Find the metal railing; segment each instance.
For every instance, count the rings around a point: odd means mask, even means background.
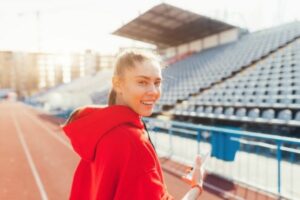
[[[214,127],[181,122],[164,120],[151,118],[143,118],[151,135],[154,144],[159,154],[163,154],[171,157],[171,158],[191,165],[196,154],[200,154],[204,152],[211,151],[211,158],[206,167],[209,172],[216,174],[230,180],[240,182],[261,190],[289,199],[300,199],[300,139],[260,133],[238,130],[233,127]]]

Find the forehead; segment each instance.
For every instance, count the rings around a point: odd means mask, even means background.
[[[154,61],[146,61],[142,62],[136,62],[134,67],[129,70],[127,70],[127,74],[132,77],[147,76],[145,77],[154,78],[161,78],[161,68],[158,62]]]

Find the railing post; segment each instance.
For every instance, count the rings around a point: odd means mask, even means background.
[[[173,137],[172,134],[173,136],[172,131],[173,133],[172,128],[172,122],[170,123],[171,125],[168,131],[169,137],[169,145],[170,157],[173,153],[173,142],[172,141]]]
[[[278,172],[277,179],[278,177],[277,181],[277,185],[278,189],[277,191],[280,196],[281,194],[281,164],[282,154],[281,149],[282,141],[277,140],[277,174]]]
[[[197,129],[197,154],[200,154],[200,144],[201,136],[200,133],[201,135],[201,130],[199,129]]]

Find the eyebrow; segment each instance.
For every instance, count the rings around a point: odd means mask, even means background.
[[[151,78],[146,76],[141,75],[137,75],[139,76],[136,76],[136,78],[143,78],[149,80],[151,80]],[[158,80],[162,81],[162,78],[156,78],[156,80]]]

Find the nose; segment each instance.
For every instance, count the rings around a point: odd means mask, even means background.
[[[149,94],[154,95],[158,95],[160,92],[159,86],[158,88],[155,84],[149,84],[149,86],[147,92]]]

